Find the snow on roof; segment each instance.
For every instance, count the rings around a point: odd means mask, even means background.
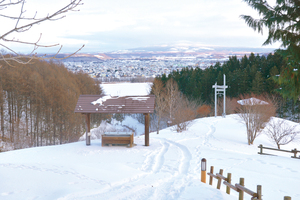
[[[107,96],[99,95],[80,95],[76,106],[74,112],[78,113],[153,113],[154,111],[155,95],[139,96],[115,96],[105,95]]]
[[[145,101],[149,98],[151,97],[136,96],[138,97],[129,97],[125,99],[130,99],[138,101]]]
[[[91,104],[96,105],[96,104],[103,105],[103,101],[104,102],[107,100],[112,98],[110,95],[108,96],[104,96],[100,98],[95,101],[91,102]]]
[[[117,96],[113,97],[109,95],[108,96],[104,96],[100,98],[95,101],[94,101],[90,103],[94,105],[99,104],[99,106],[103,105],[103,103],[110,99],[117,99],[123,97],[127,97],[125,96]],[[136,96],[134,97],[128,97],[125,99],[130,99],[134,101],[145,101],[149,98],[151,97],[140,96]],[[113,105],[116,106],[126,106],[124,105]]]
[[[241,105],[268,105],[269,103],[265,101],[255,98],[252,97],[252,98],[240,100],[236,102],[239,103]]]

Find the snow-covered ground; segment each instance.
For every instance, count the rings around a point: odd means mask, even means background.
[[[129,83],[114,83],[116,84],[107,83],[101,84],[102,89],[103,89],[105,94],[107,95],[116,96],[122,96],[141,95],[147,95],[150,93],[151,89],[151,84],[153,83],[131,83],[127,82]]]
[[[57,146],[40,147],[0,153],[0,199],[6,200],[25,199],[46,200],[105,199],[186,199],[226,200],[237,199],[238,194],[233,190],[229,196],[225,192],[225,188],[223,184],[220,191],[216,189],[216,179],[212,186],[200,182],[200,167],[202,157],[207,159],[208,169],[213,165],[216,173],[222,168],[225,175],[232,172],[232,183],[238,183],[240,177],[245,178],[246,187],[255,191],[257,185],[262,185],[263,200],[282,200],[284,196],[291,196],[293,200],[300,199],[300,160],[291,158],[287,153],[276,156],[259,155],[257,146],[261,144],[271,147],[275,147],[264,134],[257,138],[252,146],[247,145],[245,126],[237,120],[237,115],[229,115],[225,118],[219,117],[208,117],[194,120],[189,130],[182,133],[174,132],[171,127],[160,131],[160,134],[150,133],[150,146],[144,146],[144,136],[137,136],[133,142],[137,145],[132,148],[121,146],[101,147],[101,140],[91,140],[91,146],[86,146],[84,141]],[[281,147],[288,150],[295,148],[300,149],[299,143],[292,143]],[[245,199],[250,199],[249,195],[245,194]]]

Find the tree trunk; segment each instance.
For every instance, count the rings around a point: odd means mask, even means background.
[[[277,145],[278,149],[280,149],[280,144],[278,142]]]
[[[2,140],[4,140],[4,135],[5,137],[4,130],[4,116],[3,107],[3,103],[0,107],[1,119],[1,128],[2,136]]]

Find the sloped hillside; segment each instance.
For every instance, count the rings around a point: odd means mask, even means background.
[[[115,199],[200,199],[237,199],[237,194],[233,190],[231,196],[225,194],[225,186],[219,191],[213,187],[200,182],[200,164],[202,158],[207,158],[208,166],[215,165],[215,170],[224,169],[224,173],[232,172],[232,183],[237,183],[240,177],[244,177],[246,187],[255,190],[258,184],[262,185],[264,200],[283,199],[284,195],[289,195],[296,199],[300,198],[300,193],[298,189],[300,177],[299,160],[290,158],[289,155],[273,156],[259,156],[257,145],[262,144],[268,146],[273,146],[264,136],[259,137],[253,146],[247,146],[244,126],[236,120],[237,115],[230,115],[225,118],[217,117],[204,118],[195,120],[188,131],[182,133],[172,132],[172,127],[162,130],[158,136],[155,132],[150,134],[150,147],[144,147],[144,136],[135,137],[136,147],[128,148],[120,146],[102,147],[101,140],[92,140],[91,146],[85,146],[85,142],[79,142],[57,146],[40,147],[1,153],[0,158],[0,195],[1,199],[22,199],[26,197],[30,199]],[[294,143],[282,148],[290,149],[299,148],[299,144]]]

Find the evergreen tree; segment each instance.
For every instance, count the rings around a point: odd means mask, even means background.
[[[246,15],[241,16],[249,26],[256,30],[260,33],[263,33],[263,29],[266,28],[268,29],[268,36],[266,40],[262,45],[267,45],[279,41],[285,49],[277,50],[280,54],[284,56],[287,61],[287,66],[285,70],[281,72],[280,77],[275,79],[281,86],[280,93],[286,98],[293,98],[295,102],[297,100],[300,94],[300,72],[299,74],[300,66],[300,21],[299,17],[300,9],[300,0],[276,0],[275,6],[269,5],[267,1],[263,0],[243,0],[249,4],[248,5],[257,10],[260,16],[263,16],[259,19],[255,19],[250,16]]]
[[[251,93],[253,88],[258,93],[264,92],[268,93],[272,93],[278,86],[271,77],[282,71],[286,64],[284,61],[282,56],[277,53],[267,55],[267,57],[258,55],[256,56],[252,53],[249,57],[245,56],[239,61],[235,56],[228,58],[230,59],[222,64],[218,63],[205,69],[195,68],[185,68],[181,71],[174,71],[167,76],[165,74],[158,78],[164,83],[164,88],[167,81],[172,78],[176,81],[180,90],[185,96],[191,100],[198,102],[209,104],[213,103],[214,97],[214,91],[211,86],[217,82],[218,86],[223,84],[223,74],[226,74],[226,83],[229,87],[226,91],[226,95],[231,98],[240,96],[242,94],[247,94]],[[256,75],[258,71],[261,75]]]
[[[257,71],[257,72],[253,81],[252,87],[252,91],[253,93],[258,95],[262,93],[263,91],[263,79],[261,73],[262,72]]]

